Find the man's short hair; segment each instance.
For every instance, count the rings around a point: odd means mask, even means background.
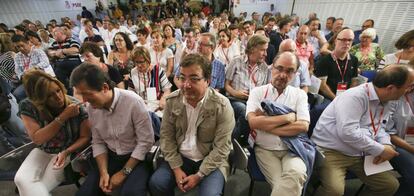
[[[249,20],[248,20],[244,22],[243,21],[243,26],[247,24],[251,26],[253,25],[253,22]]]
[[[101,68],[96,65],[85,62],[84,62],[74,69],[70,77],[70,82],[72,87],[74,87],[78,85],[83,82],[91,89],[95,91],[101,91],[105,83],[110,87],[108,88],[113,89],[115,85],[113,81],[111,81],[108,74],[104,72]]]
[[[32,31],[28,30],[30,31],[26,31],[25,34],[26,39],[29,40],[30,38],[31,37],[35,37],[40,43],[41,41],[41,39],[37,32]]]
[[[200,66],[203,72],[203,76],[206,80],[210,79],[211,75],[211,65],[207,59],[203,56],[199,54],[187,54],[182,60],[180,64],[180,67],[189,67],[195,65]]]
[[[246,46],[246,54],[250,54],[254,48],[258,47],[256,46],[263,45],[269,43],[269,39],[267,37],[260,35],[253,35],[249,40]]]
[[[204,36],[209,37],[209,43],[213,50],[216,48],[216,39],[214,35],[212,33],[206,32],[207,33],[202,33],[201,36]]]
[[[328,22],[328,20],[332,20],[332,22],[333,24],[336,20],[336,18],[331,16],[332,17],[328,17],[327,20]]]
[[[193,32],[194,35],[195,33],[195,29],[191,27],[188,27],[190,28],[186,28],[184,31],[186,35],[187,34],[191,32]]]
[[[14,34],[11,38],[12,43],[24,42],[27,43],[28,41],[28,39],[24,36],[15,34],[15,36]]]
[[[87,52],[91,52],[94,56],[100,58],[100,60],[103,64],[104,62],[104,57],[102,49],[96,43],[92,42],[84,42],[81,47],[79,53],[82,54]]]
[[[275,17],[271,16],[270,18],[269,16],[268,22],[276,22],[276,21]]]
[[[279,52],[274,59],[272,63],[272,65],[276,63],[276,61],[280,58],[282,54],[286,53],[290,53],[289,54],[294,56],[296,66],[296,70],[298,70],[300,66],[300,60],[296,54],[290,51],[282,51],[284,52]]]
[[[373,83],[376,87],[380,88],[384,88],[388,86],[389,85],[394,85],[398,88],[402,87],[405,83],[407,80],[409,73],[409,68],[405,65],[399,65],[393,64],[378,72],[377,73],[373,81]]]
[[[292,22],[291,18],[287,17],[286,18],[282,18],[278,23],[279,30],[280,29],[281,29],[286,25],[291,22]]]
[[[363,22],[371,22],[372,23],[372,27],[374,27],[374,20],[372,19],[368,19]]]
[[[145,28],[142,28],[138,29],[136,33],[137,35],[140,34],[145,35],[143,36],[148,37],[148,33],[149,34],[147,30]]]

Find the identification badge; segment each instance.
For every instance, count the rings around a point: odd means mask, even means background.
[[[348,84],[344,83],[341,82],[337,84],[337,89],[336,96],[338,96],[342,93],[347,90],[347,85]]]

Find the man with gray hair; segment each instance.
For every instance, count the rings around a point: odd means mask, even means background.
[[[293,77],[293,78],[289,84],[290,85],[295,87],[299,87],[306,92],[308,92],[308,88],[311,84],[310,74],[309,73],[308,66],[305,62],[301,61],[298,59],[300,63],[300,65],[296,73]],[[287,39],[282,41],[279,47],[279,53],[282,53],[287,51],[292,52],[293,52],[295,55],[297,51],[295,42],[291,39]]]
[[[247,144],[247,137],[250,129],[245,117],[246,107],[246,101],[249,96],[249,92],[255,87],[264,85],[268,83],[268,77],[269,73],[268,66],[265,62],[266,53],[268,45],[269,39],[261,35],[253,35],[249,40],[246,46],[245,55],[237,57],[231,61],[227,68],[226,74],[225,89],[232,105],[235,114],[237,125],[233,134],[233,137],[238,139],[243,144]]]

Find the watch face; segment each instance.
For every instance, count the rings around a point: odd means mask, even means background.
[[[123,168],[122,170],[125,175],[129,175],[132,171],[132,168]]]

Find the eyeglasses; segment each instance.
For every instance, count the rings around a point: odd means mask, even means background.
[[[336,39],[342,42],[352,42],[353,40],[353,39],[339,38]]]
[[[288,75],[292,75],[292,74],[296,73],[296,70],[292,69],[293,68],[288,68],[286,69],[282,66],[278,65],[280,66],[272,66],[273,69],[280,73],[284,72],[285,73]]]
[[[179,76],[178,79],[183,82],[189,81],[189,82],[193,84],[198,82],[202,80],[203,78],[204,80],[204,77],[192,76],[188,78],[187,78],[184,76]]]

